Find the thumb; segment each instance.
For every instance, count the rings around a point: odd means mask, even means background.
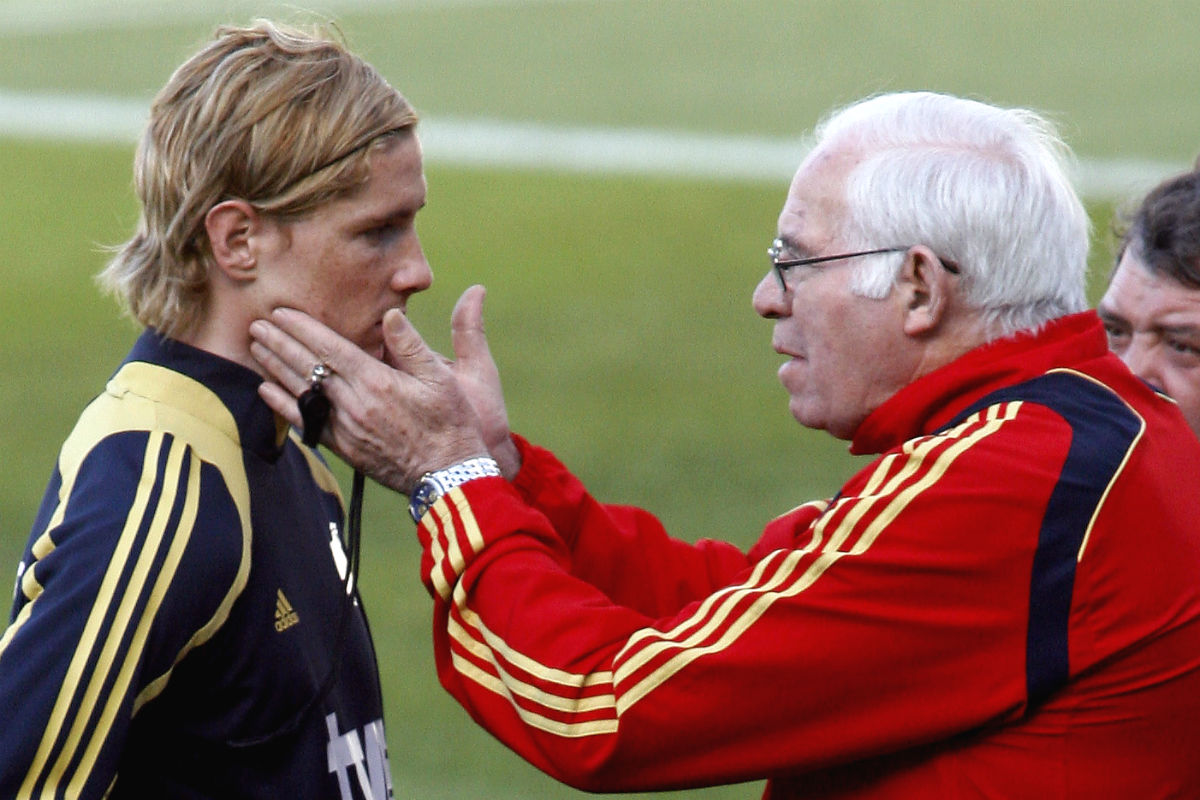
[[[432,359],[433,354],[412,324],[401,310],[393,308],[387,311],[382,320],[382,327],[385,346],[384,361],[394,368],[411,372],[413,367]]]
[[[481,285],[475,285],[468,288],[456,303],[451,316],[452,344],[456,359],[464,359],[469,361],[481,358],[490,358],[490,353],[483,323],[483,303],[487,290]]]

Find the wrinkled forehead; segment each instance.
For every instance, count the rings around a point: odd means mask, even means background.
[[[1099,311],[1103,314],[1119,316],[1134,322],[1179,324],[1184,320],[1200,325],[1200,290],[1181,283],[1168,274],[1148,269],[1136,250],[1127,247],[1114,271],[1110,284],[1098,305]]]

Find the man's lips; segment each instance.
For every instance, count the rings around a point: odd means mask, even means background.
[[[772,345],[774,351],[781,356],[797,359],[804,359],[803,355],[793,351],[782,344],[777,342],[773,342]]]

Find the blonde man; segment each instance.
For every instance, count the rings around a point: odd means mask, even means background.
[[[426,193],[414,111],[375,70],[328,35],[261,22],[247,28],[226,27],[176,71],[154,101],[134,166],[142,219],[101,277],[146,329],[101,395],[87,407],[62,450],[21,562],[10,624],[0,640],[0,796],[384,798],[391,795],[377,666],[366,622],[355,591],[355,548],[343,546],[346,517],[336,482],[321,459],[255,393],[261,378],[249,353],[248,323],[279,305],[303,308],[370,352],[382,353],[382,315],[430,285],[432,276],[413,225]]]

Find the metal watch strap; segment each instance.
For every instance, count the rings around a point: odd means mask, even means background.
[[[467,460],[443,469],[428,473],[427,476],[435,481],[444,493],[464,483],[477,478],[499,476],[501,472],[496,461],[489,457],[480,457]]]
[[[410,514],[417,523],[433,503],[448,491],[477,478],[500,476],[501,472],[496,461],[488,456],[470,459],[423,475],[410,498]]]

